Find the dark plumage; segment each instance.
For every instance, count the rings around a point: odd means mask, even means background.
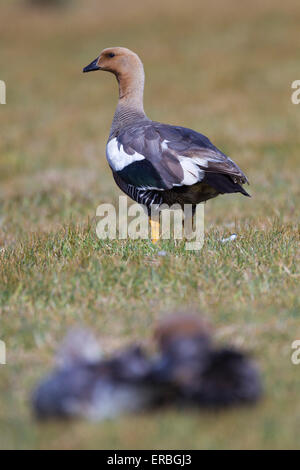
[[[68,346],[58,357],[59,361],[56,367],[38,386],[33,395],[32,402],[35,415],[38,419],[82,417],[97,420],[112,418],[126,412],[136,412],[154,406],[158,403],[160,395],[159,386],[156,390],[148,384],[147,378],[151,369],[149,360],[139,346],[133,346],[106,360],[100,359],[97,354],[94,359],[91,355],[86,356],[85,352],[90,346],[89,342],[83,343],[82,339],[94,342],[91,334],[87,339],[85,331],[77,331],[70,334],[67,342]],[[73,357],[74,348],[80,348]]]
[[[242,186],[248,180],[235,163],[218,150],[206,137],[194,131],[177,126],[170,126],[146,120],[123,128],[112,135],[108,143],[107,155],[112,169],[115,180],[121,189],[134,200],[147,206],[166,204],[171,205],[177,203],[183,207],[186,204],[196,204],[215,197],[219,194],[239,192],[245,195],[249,196]],[[118,166],[114,164],[114,156],[117,151],[122,159],[124,153],[131,156],[141,155],[145,158],[134,161],[118,171]],[[109,145],[110,141],[115,142],[115,147]]]

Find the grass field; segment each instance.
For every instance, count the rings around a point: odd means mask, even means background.
[[[300,77],[299,23],[300,9],[298,0],[248,1],[129,1],[113,0],[107,1],[71,2],[65,9],[39,11],[21,1],[1,1],[0,79],[7,83],[7,105],[0,105],[1,140],[0,145],[0,310],[0,338],[7,344],[7,365],[0,366],[0,448],[73,448],[239,448],[299,448],[300,414],[300,367],[291,363],[291,342],[300,338],[299,261],[299,179],[300,107],[291,103],[291,83]],[[179,308],[188,309],[191,304],[216,327],[216,339],[247,349],[256,357],[263,375],[265,398],[258,406],[217,413],[167,411],[99,423],[37,424],[32,418],[28,402],[32,388],[51,366],[54,352],[68,328],[79,323],[90,326],[102,340],[103,349],[107,353],[135,339],[149,345],[154,322],[167,312]],[[238,195],[224,196],[207,203],[205,209],[205,243],[201,252],[187,252],[182,244],[165,241],[154,247],[147,241],[100,241],[95,234],[97,205],[104,202],[116,202],[120,193],[113,180],[105,158],[105,145],[117,97],[117,87],[112,75],[101,73],[83,75],[81,71],[103,48],[113,45],[129,47],[139,53],[144,63],[146,75],[145,110],[152,119],[193,128],[209,136],[215,144],[233,158],[250,178],[252,199]],[[219,239],[234,232],[239,236],[234,243],[221,244]],[[168,253],[164,258],[157,255],[162,248]]]

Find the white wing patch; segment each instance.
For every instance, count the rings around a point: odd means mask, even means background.
[[[189,186],[202,181],[204,177],[205,173],[205,171],[200,168],[197,164],[197,158],[192,158],[180,156],[179,159],[182,168],[184,173],[184,177],[181,183],[182,185],[186,185]],[[200,163],[203,165],[203,162]],[[207,167],[207,162],[206,165]]]
[[[167,144],[171,141],[169,141],[165,139],[163,142],[162,140],[161,147],[163,150],[167,150],[168,149],[168,145]]]
[[[183,169],[184,177],[180,184],[175,184],[172,186],[180,186],[185,185],[189,186],[202,181],[206,172],[198,166],[199,165],[207,167],[208,165],[207,158],[200,157],[196,157],[192,158],[185,156],[180,156],[179,154],[178,158],[180,162],[182,169]],[[162,149],[164,150],[168,149],[168,143],[171,141],[164,140],[161,145]]]
[[[108,142],[106,149],[106,154],[108,162],[111,167],[114,171],[121,171],[127,166],[136,161],[144,160],[145,158],[144,156],[136,152],[132,155],[127,154],[124,150],[122,145],[118,149],[118,142],[116,137]]]

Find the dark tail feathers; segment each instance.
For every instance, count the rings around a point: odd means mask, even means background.
[[[230,176],[228,175],[216,173],[206,173],[203,182],[207,184],[217,190],[220,194],[229,193],[234,193],[239,192],[246,196],[251,197],[245,189],[238,183],[234,183]]]

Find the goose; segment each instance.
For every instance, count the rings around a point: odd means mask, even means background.
[[[249,181],[238,166],[212,143],[206,136],[188,128],[156,122],[148,118],[144,111],[143,100],[145,75],[142,62],[136,53],[124,47],[111,47],[103,50],[98,57],[83,69],[84,73],[101,70],[111,72],[116,76],[119,87],[119,99],[113,119],[106,148],[106,155],[116,183],[127,196],[147,208],[149,217],[152,242],[156,243],[159,239],[159,209],[164,204],[170,206],[177,204],[183,209],[185,204],[191,204],[193,215],[197,204],[225,193],[241,193],[246,196],[250,196],[242,186]]]

